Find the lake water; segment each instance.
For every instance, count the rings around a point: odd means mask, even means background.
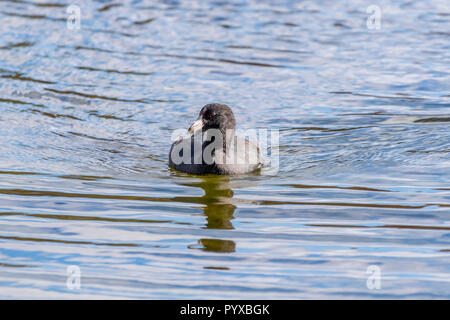
[[[75,11],[65,11],[71,2],[15,1],[0,1],[0,298],[112,298],[187,299],[414,298],[450,298],[450,1],[282,1],[76,1]],[[239,128],[279,129],[279,173],[226,178],[190,176],[168,170],[168,155],[173,129],[188,128],[203,105],[212,102],[226,103],[233,109]],[[80,28],[68,17],[80,10]],[[73,275],[67,270],[81,271],[80,289]],[[370,4],[381,11],[372,19]]]

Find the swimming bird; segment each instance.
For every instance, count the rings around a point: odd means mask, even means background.
[[[182,172],[201,175],[206,174],[228,175],[243,174],[251,172],[261,168],[263,164],[259,147],[248,140],[244,138],[237,137],[235,133],[236,123],[234,115],[230,107],[224,104],[212,103],[204,106],[199,113],[197,120],[190,126],[188,133],[192,135],[188,138],[176,140],[171,147],[169,155],[169,167]]]

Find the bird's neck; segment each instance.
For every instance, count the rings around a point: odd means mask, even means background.
[[[204,142],[203,143],[204,148],[212,143],[216,143],[215,149],[217,150],[221,149],[224,153],[226,153],[228,148],[231,146],[235,136],[235,130],[233,129],[225,129],[219,128],[211,131],[207,130],[203,138]],[[221,139],[222,143],[221,144],[216,142],[216,139]]]

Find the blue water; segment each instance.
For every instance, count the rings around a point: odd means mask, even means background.
[[[68,2],[18,1],[0,1],[0,298],[34,298],[263,299],[450,298],[450,1],[445,1],[269,1],[78,1],[80,29],[68,28]],[[226,103],[233,109],[239,128],[279,129],[279,173],[220,178],[191,176],[168,170],[168,155],[173,129],[188,128],[203,105],[212,102]],[[76,265],[81,272],[79,288],[69,289],[67,267]],[[373,28],[367,8],[374,3],[380,10],[379,29]],[[370,265],[379,269],[379,289],[368,286]]]

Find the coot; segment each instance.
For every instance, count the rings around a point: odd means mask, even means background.
[[[246,139],[237,137],[235,133],[236,124],[234,115],[231,109],[225,104],[214,103],[205,105],[201,110],[197,119],[191,126],[188,131],[192,135],[188,138],[183,139],[179,139],[172,144],[169,156],[169,166],[174,169],[183,172],[200,175],[207,174],[230,175],[249,173],[262,167],[262,160],[259,147]]]

